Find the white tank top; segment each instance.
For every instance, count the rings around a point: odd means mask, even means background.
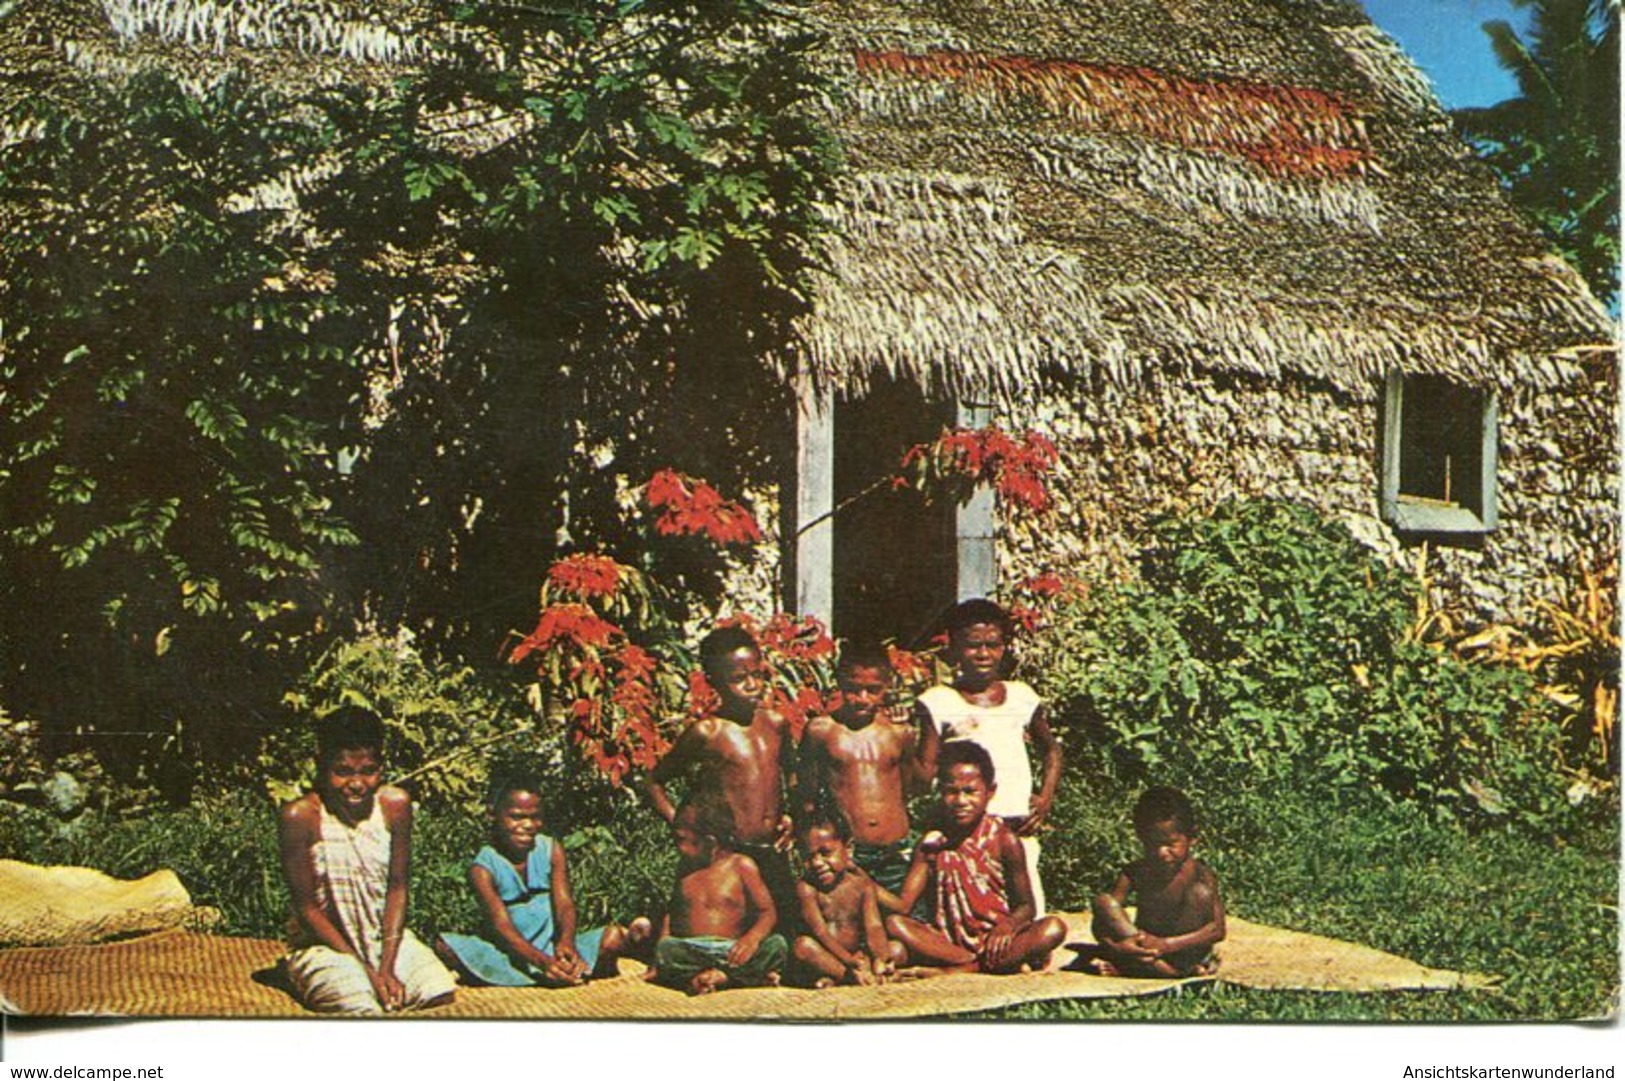
[[[997,707],[974,706],[952,687],[940,684],[925,691],[918,698],[945,741],[969,740],[983,747],[989,754],[995,770],[996,791],[988,806],[988,813],[1003,817],[1025,816],[1030,813],[1030,802],[1033,792],[1033,774],[1026,746],[1026,732],[1042,700],[1028,684],[1020,681],[1004,681],[1005,701]]]

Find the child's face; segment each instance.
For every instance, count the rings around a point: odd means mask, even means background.
[[[995,788],[986,783],[979,768],[974,763],[955,763],[939,777],[940,792],[944,809],[950,821],[961,827],[973,827],[983,816]]]
[[[851,851],[849,843],[838,836],[833,829],[816,825],[807,831],[803,838],[803,849],[809,874],[814,883],[824,889],[829,889],[839,882],[851,868]]]
[[[681,862],[686,865],[692,865],[708,862],[714,843],[712,838],[680,820],[673,825],[672,834],[673,840]]]
[[[759,650],[754,647],[743,646],[724,657],[719,663],[714,682],[724,709],[753,711],[766,694],[768,684],[765,670]]]
[[[842,721],[852,727],[863,727],[872,721],[877,710],[883,706],[891,691],[891,670],[873,666],[857,665],[840,671],[838,684],[842,700],[838,715]]]
[[[370,814],[373,797],[382,780],[382,764],[379,752],[372,748],[340,750],[327,759],[318,774],[318,787],[324,800],[336,810],[341,810],[357,816]]]
[[[1007,648],[1004,632],[996,624],[976,623],[957,630],[950,638],[951,661],[962,676],[976,682],[992,682],[1000,677]]]
[[[507,854],[527,854],[532,851],[543,828],[541,800],[538,793],[517,789],[506,794],[499,803],[493,815],[493,831],[497,846]]]
[[[1172,818],[1161,822],[1153,823],[1137,832],[1147,861],[1171,877],[1182,867],[1189,857],[1193,839]]]

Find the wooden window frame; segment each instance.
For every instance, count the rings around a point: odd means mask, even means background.
[[[1380,506],[1383,519],[1401,533],[1440,535],[1473,536],[1493,532],[1498,526],[1497,501],[1498,434],[1499,414],[1497,396],[1491,388],[1473,388],[1480,396],[1480,506],[1439,505],[1408,500],[1401,491],[1401,462],[1405,382],[1415,374],[1391,370],[1385,378]]]

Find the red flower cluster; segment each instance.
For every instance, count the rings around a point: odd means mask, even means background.
[[[613,640],[623,635],[620,629],[600,617],[585,605],[573,603],[548,605],[542,612],[536,628],[513,648],[508,657],[509,663],[517,663],[533,652],[543,652],[563,646],[585,647],[597,649],[609,646]]]
[[[1024,433],[1019,441],[994,425],[980,429],[945,429],[934,443],[912,446],[905,454],[900,464],[906,475],[898,479],[901,484],[909,483],[906,473],[912,469],[921,481],[936,477],[955,478],[975,484],[991,483],[1002,499],[1039,512],[1048,509],[1052,501],[1044,480],[1058,462],[1058,453],[1053,443],[1042,434],[1029,430]]]
[[[662,511],[655,523],[656,531],[664,535],[702,534],[721,545],[759,543],[765,538],[753,515],[737,502],[724,499],[716,489],[704,481],[681,474],[668,468],[655,473],[648,483],[645,496],[650,507]]]
[[[554,700],[566,699],[565,720],[574,743],[598,771],[618,786],[632,768],[651,768],[670,746],[657,724],[660,711],[655,682],[657,662],[645,649],[629,641],[624,630],[584,603],[574,602],[545,604],[534,630],[516,643],[507,656],[511,664],[531,659]],[[547,574],[548,589],[585,600],[610,598],[633,571],[604,556],[575,555],[556,563]]]
[[[553,565],[547,573],[548,584],[559,592],[582,599],[612,596],[620,585],[623,567],[612,558],[591,554],[578,554],[569,556]]]

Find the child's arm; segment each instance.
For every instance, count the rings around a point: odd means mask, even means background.
[[[932,778],[930,773],[926,771],[922,761],[922,747],[923,741],[915,725],[911,723],[902,723],[897,726],[903,730],[903,747],[900,759],[900,765],[905,795],[911,796],[929,790]],[[926,724],[932,723],[927,719]]]
[[[803,921],[816,940],[850,973],[856,973],[863,965],[863,958],[846,950],[831,932],[818,904],[816,889],[804,881],[797,881],[796,892]]]
[[[909,870],[899,892],[894,898],[895,904],[887,903],[886,907],[897,914],[909,915],[928,887],[930,872],[929,855],[919,844],[915,848]]]
[[[939,749],[941,744],[941,735],[928,707],[917,701],[914,708],[914,718],[919,737],[917,742],[915,764],[916,776],[927,787],[935,776]]]
[[[381,1004],[385,1010],[397,1009],[405,1004],[405,987],[395,975],[395,962],[405,930],[410,874],[410,843],[412,824],[412,810],[410,798],[405,792],[391,785],[379,789],[376,796],[391,836],[391,842],[385,902],[382,921],[382,950],[375,983]]]
[[[656,812],[669,823],[675,819],[676,806],[666,788],[670,781],[687,773],[697,761],[706,741],[702,728],[706,727],[706,720],[700,720],[683,729],[672,747],[651,772],[645,784],[645,791]]]
[[[776,828],[774,848],[782,852],[787,852],[794,846],[795,830],[793,809],[798,786],[798,762],[797,745],[788,720],[781,715],[773,714],[780,731],[779,754],[781,777],[781,789],[784,799],[783,810]]]
[[[825,719],[821,717],[812,719],[803,733],[799,751],[799,762],[796,777],[795,805],[804,818],[815,813],[819,796],[825,784],[823,763],[824,755],[823,739]]]
[[[1156,958],[1211,946],[1223,940],[1226,934],[1224,907],[1218,889],[1216,877],[1205,865],[1187,893],[1187,903],[1207,910],[1207,917],[1204,923],[1193,931],[1168,937],[1142,933],[1142,942]]]
[[[871,881],[865,884],[863,900],[863,922],[866,946],[869,954],[871,970],[876,977],[883,979],[891,975],[893,967],[889,955],[889,940],[886,934],[880,907],[880,892],[878,886]]]
[[[1133,881],[1130,870],[1125,869],[1119,876],[1111,890],[1096,897],[1093,904],[1092,931],[1097,942],[1109,956],[1147,962],[1155,958],[1155,953],[1147,949],[1141,942],[1142,933],[1129,918],[1124,906],[1133,888]]]
[[[579,982],[586,975],[585,965],[576,950],[577,913],[571,890],[565,854],[561,845],[553,839],[551,857],[551,871],[552,907],[557,925],[555,940],[555,960],[568,975],[571,982]]]
[[[1020,836],[1032,836],[1049,815],[1061,774],[1063,763],[1062,747],[1048,724],[1046,709],[1041,704],[1035,711],[1029,723],[1029,730],[1035,744],[1043,759],[1041,789],[1031,797],[1030,814],[1021,824],[1017,831]]]
[[[1014,936],[1033,922],[1036,917],[1036,908],[1024,853],[1019,839],[1012,831],[1000,831],[1000,846],[999,857],[1003,866],[1009,915],[997,923],[994,928],[982,937],[978,952],[989,969],[1004,968]]]
[[[774,902],[754,861],[747,858],[740,858],[739,875],[751,905],[757,911],[757,916],[750,928],[736,940],[727,955],[727,961],[730,965],[737,966],[749,961],[777,923],[777,912]]]

